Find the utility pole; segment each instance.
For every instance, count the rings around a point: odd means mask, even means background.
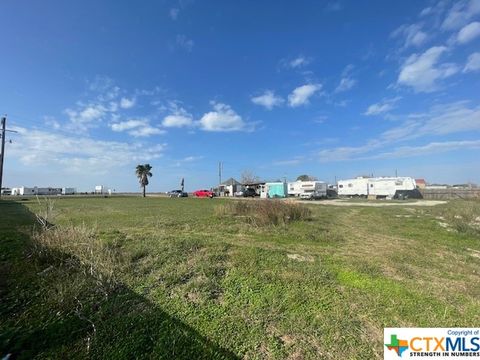
[[[5,148],[5,144],[6,124],[6,118],[4,115],[1,120],[1,145],[0,166],[0,198],[2,193],[3,173],[4,156]]]
[[[221,161],[220,160],[218,169],[219,173],[219,186],[222,182],[222,175],[223,165]]]
[[[0,165],[0,198],[2,193],[1,193],[3,181],[3,172],[4,158],[5,150],[6,132],[12,132],[16,133],[18,131],[11,130],[7,130],[6,127],[6,116],[3,116],[1,120],[1,134],[0,132],[1,138],[1,144]]]

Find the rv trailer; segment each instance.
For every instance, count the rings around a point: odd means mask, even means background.
[[[360,177],[354,178],[356,179],[339,180],[337,184],[337,191],[339,197],[364,197],[368,196],[368,183],[371,178]]]
[[[376,178],[360,178],[345,180],[340,180],[338,183],[338,195],[341,197],[365,197],[370,196],[376,198],[399,199],[414,198],[421,198],[421,194],[418,190],[414,179],[410,177],[378,177]]]
[[[291,196],[306,198],[310,199],[317,198],[323,198],[327,196],[327,183],[320,181],[297,181],[288,183],[288,195]]]

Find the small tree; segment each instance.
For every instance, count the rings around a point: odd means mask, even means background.
[[[152,166],[149,164],[145,164],[141,165],[137,165],[136,170],[136,174],[139,180],[140,185],[143,189],[143,197],[147,196],[146,195],[146,187],[149,183],[149,182],[148,178],[154,176],[151,172]]]
[[[297,177],[297,181],[314,181],[318,179],[315,177],[304,174],[305,175],[301,175]]]
[[[243,184],[256,183],[260,181],[260,178],[253,173],[253,172],[248,170],[244,170],[241,175],[241,183]]]

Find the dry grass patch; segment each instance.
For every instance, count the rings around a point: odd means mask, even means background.
[[[311,210],[306,206],[295,202],[285,201],[265,200],[263,201],[235,201],[215,207],[215,214],[219,217],[237,217],[244,218],[250,224],[257,226],[272,226],[285,225],[291,222],[296,221],[309,220],[311,217]]]

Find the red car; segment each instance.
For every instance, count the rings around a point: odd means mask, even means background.
[[[215,195],[212,191],[208,190],[198,190],[192,193],[196,197],[206,197],[213,198]]]

